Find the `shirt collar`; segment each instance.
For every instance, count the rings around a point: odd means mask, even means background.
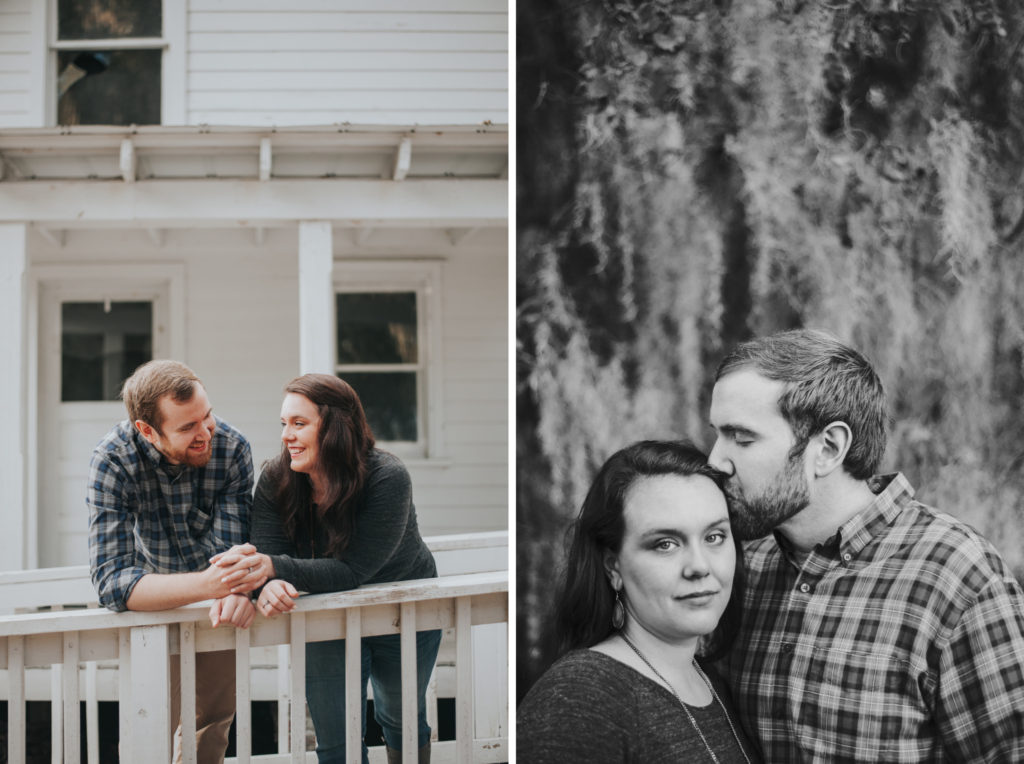
[[[890,473],[873,476],[866,482],[876,498],[865,508],[839,527],[834,535],[815,547],[815,552],[841,557],[844,562],[850,562],[885,528],[892,524],[904,507],[914,496],[914,489],[902,473]],[[777,528],[773,533],[779,547],[791,562],[796,558],[793,546]]]
[[[868,486],[875,495],[874,501],[866,508],[846,522],[838,531],[843,552],[851,555],[855,558],[882,530],[892,524],[906,505],[914,496],[914,489],[902,473],[890,473],[872,477],[868,481]]]

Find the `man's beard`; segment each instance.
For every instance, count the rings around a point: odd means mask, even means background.
[[[728,479],[725,489],[728,504],[731,511],[732,529],[740,540],[760,539],[805,508],[809,503],[809,493],[807,481],[802,471],[802,459],[797,455],[788,458],[785,467],[759,495],[749,497],[744,494],[735,476]]]
[[[188,447],[171,453],[163,452],[172,462],[182,466],[197,468],[205,467],[210,460],[212,453],[212,438],[207,443],[206,448],[200,453],[195,453]]]

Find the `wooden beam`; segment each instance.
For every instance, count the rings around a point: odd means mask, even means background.
[[[299,298],[300,374],[314,372],[330,374],[334,373],[334,307],[332,227],[327,221],[302,221],[299,226]]]
[[[0,231],[0,323],[5,329],[0,335],[0,357],[5,359],[0,375],[0,399],[3,417],[10,424],[0,436],[0,453],[7,455],[0,462],[0,485],[4,486],[4,507],[1,513],[4,531],[0,538],[0,557],[8,569],[26,567],[29,553],[26,547],[30,520],[25,505],[28,492],[25,473],[25,462],[28,457],[26,442],[24,413],[28,394],[22,380],[26,354],[25,342],[31,341],[28,337],[22,338],[29,311],[26,307],[25,275],[29,259],[26,225],[2,225]]]
[[[259,165],[259,177],[260,181],[267,181],[271,179],[272,163],[272,146],[270,138],[262,138],[260,142]]]
[[[457,247],[480,231],[480,227],[472,227],[468,228],[463,228],[447,229],[446,232],[453,247]]]
[[[8,177],[12,179],[20,180],[24,178],[23,174],[11,158],[0,154],[0,181]]]
[[[396,152],[395,157],[392,175],[392,179],[396,181],[401,181],[405,179],[411,166],[411,139],[407,136],[402,138]]]
[[[374,228],[365,226],[360,226],[353,229],[353,241],[356,246],[364,246],[370,237],[374,232]]]
[[[121,142],[120,151],[120,160],[119,165],[122,176],[126,183],[135,183],[137,172],[137,157],[133,141],[127,138]]]
[[[0,183],[0,223],[32,221],[54,227],[78,228],[121,223],[144,227],[200,227],[213,223],[257,221],[264,226],[292,225],[301,220],[314,219],[376,227],[400,225],[445,228],[508,225],[508,182],[495,179],[416,179],[398,183],[389,180],[279,179],[267,184],[254,180],[149,180],[144,183],[110,183],[85,181]]]
[[[56,247],[63,248],[66,242],[66,230],[60,229],[52,229],[44,227],[37,227],[36,229],[42,237]]]

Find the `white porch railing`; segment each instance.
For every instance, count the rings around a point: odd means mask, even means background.
[[[78,762],[80,745],[79,701],[86,697],[89,761],[97,761],[95,710],[97,662],[108,661],[117,666],[117,696],[120,702],[120,747],[122,762],[169,761],[171,755],[169,655],[180,654],[182,677],[182,736],[185,762],[195,760],[194,692],[196,652],[236,649],[236,762],[315,762],[315,754],[306,750],[305,643],[345,637],[347,676],[359,676],[359,639],[382,634],[402,635],[403,762],[416,761],[415,631],[441,629],[454,636],[454,683],[456,740],[434,743],[433,762],[507,762],[507,635],[508,607],[507,533],[440,537],[427,540],[438,560],[440,578],[363,587],[354,591],[301,597],[293,613],[270,620],[258,617],[250,629],[210,628],[204,603],[159,613],[112,613],[98,608],[0,616],[0,669],[7,673],[8,727],[8,761],[22,762],[26,754],[26,668],[52,666],[53,761]],[[252,656],[268,647],[280,657],[279,754],[251,755]],[[359,685],[352,681],[346,688],[349,761],[359,762]],[[0,574],[0,607],[10,607],[31,585],[23,577],[28,573]],[[60,578],[51,571],[38,571],[42,583]],[[381,750],[371,749],[372,759],[384,759]],[[485,682],[474,682],[474,675],[486,674]]]

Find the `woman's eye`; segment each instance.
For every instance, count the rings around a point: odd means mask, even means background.
[[[676,544],[670,539],[663,539],[656,543],[655,548],[660,551],[667,551],[673,548]]]
[[[715,531],[707,536],[707,541],[714,545],[719,545],[725,542],[727,538],[726,533],[719,531]]]

